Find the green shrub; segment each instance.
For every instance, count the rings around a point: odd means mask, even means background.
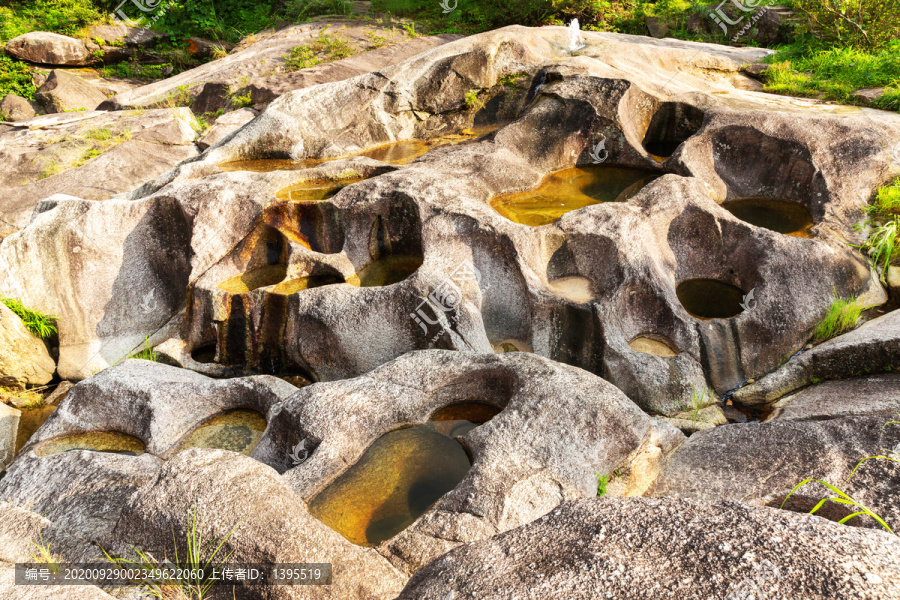
[[[795,7],[805,18],[804,29],[820,40],[842,46],[860,48],[872,50],[883,46],[900,37],[900,4],[895,0],[796,0]]]
[[[26,64],[16,61],[5,55],[0,54],[0,98],[8,94],[14,94],[28,99],[33,100],[37,88],[33,85],[31,70]]]
[[[347,17],[351,15],[353,11],[353,3],[346,0],[292,0],[287,5],[285,11],[286,16],[292,20],[301,21],[308,20],[313,17],[327,15],[338,15]]]
[[[315,66],[319,61],[314,52],[309,46],[305,45],[293,48],[289,55],[285,56],[285,68],[290,71],[295,71]]]
[[[76,34],[85,27],[102,19],[106,13],[99,10],[91,0],[0,0],[0,41],[5,42],[19,35],[32,31],[48,31],[68,35]]]
[[[26,328],[34,335],[43,339],[49,338],[57,333],[56,317],[39,311],[27,308],[22,302],[17,299],[4,296],[0,296],[0,301],[21,319]]]
[[[273,25],[272,3],[268,0],[249,2],[242,0],[169,0],[164,11],[160,9],[152,13],[157,20],[152,23],[152,27],[163,32],[184,37],[198,36],[206,38],[237,42],[245,35],[263,30]]]

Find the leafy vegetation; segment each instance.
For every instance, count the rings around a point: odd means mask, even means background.
[[[797,484],[785,498],[781,505],[782,509],[790,497],[802,487],[810,483],[819,483],[835,495],[825,497],[810,510],[810,514],[814,514],[829,501],[852,507],[855,511],[838,521],[841,525],[858,516],[869,516],[890,533],[895,533],[883,518],[848,494],[832,484],[816,478],[808,478]],[[847,481],[851,479],[862,465],[871,460],[883,460],[900,464],[900,454],[892,450],[882,450],[880,454],[865,457],[859,461],[848,476]],[[900,424],[900,421],[889,421],[881,429],[893,424]]]
[[[853,91],[865,88],[886,88],[885,95],[873,102],[873,106],[889,110],[900,110],[900,40],[896,40],[876,50],[868,51],[852,47],[836,47],[814,49],[802,41],[782,48],[768,59],[773,64],[765,73],[765,91],[808,97],[819,97],[823,99],[845,103],[857,103],[852,96]]]
[[[814,342],[824,341],[841,334],[854,328],[858,322],[863,308],[857,305],[855,297],[842,299],[835,295],[829,310],[816,326],[814,334]]]
[[[597,473],[598,481],[597,496],[603,496],[607,494],[607,488],[609,481],[609,475],[601,474]]]
[[[821,41],[841,47],[851,47],[872,50],[883,46],[900,37],[900,4],[893,0],[797,0],[794,7],[806,16],[804,30]]]
[[[158,581],[145,581],[139,587],[142,593],[161,600],[203,600],[209,597],[209,592],[215,581],[212,577],[213,570],[218,570],[231,556],[234,551],[225,553],[225,545],[234,533],[240,523],[236,524],[223,538],[204,539],[202,532],[202,523],[195,504],[189,511],[190,521],[184,539],[180,540],[173,534],[174,560],[166,559],[158,560],[150,553],[133,548],[134,558],[115,557],[104,551],[104,555],[108,561],[120,568],[136,568],[150,571],[160,569],[170,572],[182,572],[186,574],[186,579]],[[179,548],[184,548],[184,552],[179,554]]]
[[[45,339],[50,338],[57,333],[56,317],[40,311],[28,308],[19,300],[14,298],[4,296],[0,296],[0,301],[21,319],[26,328],[34,335],[40,338]]]
[[[698,391],[693,385],[690,402],[686,404],[678,400],[676,402],[683,412],[688,413],[692,424],[696,425],[704,421],[702,414],[702,410],[713,402],[710,391],[705,385]]]
[[[17,36],[32,31],[49,31],[67,35],[75,35],[83,28],[102,19],[105,13],[101,9],[102,4],[91,0],[0,0],[0,42],[4,43]]]
[[[285,14],[289,19],[299,21],[305,21],[318,16],[335,16],[348,17],[353,14],[353,4],[347,0],[292,0],[286,5]]]
[[[898,233],[900,233],[900,177],[888,185],[881,188],[877,193],[873,202],[868,208],[869,219],[868,224],[870,230],[867,238],[858,248],[867,254],[873,266],[881,269],[881,281],[886,281],[888,268],[897,253],[898,245]]]
[[[285,68],[290,71],[298,70],[311,67],[321,63],[325,63],[346,58],[355,54],[358,50],[348,39],[339,32],[327,33],[328,26],[321,30],[317,39],[310,44],[294,47],[289,54],[284,56],[285,60]]]
[[[16,61],[5,55],[0,54],[0,98],[8,94],[14,94],[32,100],[37,89],[33,84],[31,68],[24,63]]]
[[[45,387],[30,389],[13,389],[0,387],[0,402],[11,404],[19,409],[26,410],[34,409],[43,407],[45,403],[45,399],[39,392],[47,388]]]

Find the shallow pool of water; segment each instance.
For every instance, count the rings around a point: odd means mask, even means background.
[[[632,197],[642,188],[661,174],[642,170],[599,165],[579,167],[550,174],[536,189],[497,197],[491,201],[491,206],[504,217],[515,222],[535,227],[552,223],[568,212],[603,202],[622,202]]]
[[[396,429],[378,438],[357,461],[308,502],[310,513],[352,542],[361,545],[376,545],[393,537],[411,524],[445,494],[457,486],[471,467],[469,458],[461,444],[455,439],[496,415],[500,410],[483,402],[466,402],[449,406],[437,411],[428,423]]]
[[[300,160],[280,159],[265,159],[233,161],[217,165],[224,171],[239,171],[268,172],[280,170],[299,170],[311,168],[326,162],[354,156],[364,156],[393,165],[405,165],[435,148],[448,145],[453,145],[483,137],[499,128],[498,126],[486,126],[465,130],[458,134],[450,134],[426,140],[404,140],[380,145],[355,154],[325,159],[304,159]]]
[[[280,200],[295,201],[321,201],[332,197],[345,187],[354,183],[360,182],[364,178],[349,178],[351,179],[308,181],[298,183],[279,190],[276,194],[276,198]]]
[[[795,202],[766,198],[746,198],[724,202],[722,206],[736,217],[753,225],[795,237],[810,237],[809,230],[814,224],[812,217],[807,208]]]
[[[697,278],[685,280],[678,284],[676,291],[678,299],[687,311],[693,316],[706,319],[719,318],[727,318],[735,316],[743,311],[742,305],[744,294],[740,288],[718,280]]]
[[[415,272],[423,263],[422,257],[401,255],[384,257],[370,263],[361,269],[355,274],[347,278],[346,282],[358,287],[376,287],[390,285],[404,280]]]
[[[283,265],[272,265],[261,267],[231,278],[219,284],[218,287],[227,292],[234,294],[246,293],[259,288],[277,284],[283,281],[287,273],[287,267]]]
[[[221,413],[211,418],[185,437],[178,445],[173,455],[190,448],[203,448],[228,450],[249,455],[256,446],[266,428],[266,421],[264,417],[255,411],[243,410],[234,410]]]
[[[273,293],[284,295],[288,295],[305,290],[344,282],[343,278],[335,274],[325,274],[289,279],[277,284],[272,290]]]
[[[678,354],[674,348],[674,344],[657,336],[644,335],[635,338],[629,343],[629,347],[633,350],[644,353],[665,357],[672,357]]]
[[[120,432],[104,431],[102,432],[89,432],[69,434],[42,443],[35,448],[35,453],[39,456],[49,456],[73,450],[85,450],[136,456],[144,453],[144,444],[137,438]]]

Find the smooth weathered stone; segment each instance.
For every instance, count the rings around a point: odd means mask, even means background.
[[[150,361],[132,359],[124,361],[72,387],[58,409],[23,449],[23,453],[33,451],[46,441],[69,434],[91,431],[114,431],[132,436],[144,442],[144,452],[166,459],[177,449],[179,441],[208,419],[223,412],[238,409],[251,410],[265,416],[271,413],[275,406],[298,389],[281,379],[269,376],[217,380],[186,370]]]
[[[792,394],[783,397],[772,405],[772,412],[765,422],[797,420],[817,420],[860,415],[880,415],[887,418],[900,416],[900,375],[895,374],[878,375],[817,383]]]
[[[885,88],[866,88],[857,90],[851,94],[851,98],[864,103],[869,104],[881,98],[885,92]]]
[[[51,380],[56,369],[55,361],[51,357],[44,342],[29,331],[18,316],[0,301],[0,386],[23,387],[27,385],[45,385]]]
[[[36,63],[51,65],[70,66],[84,65],[90,60],[90,53],[84,43],[77,39],[55,33],[35,31],[20,35],[6,43],[5,50],[16,58]]]
[[[900,564],[900,544],[895,536],[838,525],[819,518],[728,502],[709,503],[689,500],[628,498],[570,501],[538,521],[487,540],[463,546],[430,563],[412,578],[397,600],[511,600],[515,598],[564,598],[572,600],[593,600],[600,594],[621,599],[668,598],[853,598],[875,600],[900,596],[896,565]]]
[[[134,547],[173,554],[173,537],[183,539],[194,526],[203,539],[224,539],[228,534],[229,562],[251,564],[331,562],[333,569],[332,586],[305,586],[302,598],[349,598],[394,599],[407,579],[373,549],[355,546],[308,514],[305,503],[279,477],[276,471],[250,458],[227,451],[192,449],[179,454],[167,463],[157,478],[140,489],[127,501],[115,531],[119,551],[128,553]],[[271,586],[266,589],[265,597],[277,600],[298,597],[290,586]]]
[[[735,401],[747,405],[759,405],[769,403],[816,380],[846,378],[888,372],[897,368],[900,357],[900,311],[893,311],[864,324],[856,329],[832,339],[804,352],[776,371],[736,391],[733,396]]]
[[[5,467],[11,463],[15,455],[17,434],[21,412],[14,408],[0,402],[0,467],[5,470]]]
[[[460,483],[404,531],[381,545],[381,551],[408,574],[460,543],[482,539],[539,518],[565,500],[596,496],[597,475],[621,470],[626,493],[639,494],[650,485],[664,456],[685,438],[677,429],[647,416],[637,406],[606,381],[587,372],[527,353],[479,354],[432,350],[410,353],[357,379],[317,384],[298,391],[277,409],[263,438],[252,455],[285,473],[284,480],[306,500],[357,460],[373,440],[404,423],[424,423],[437,409],[467,400],[484,402],[504,410],[460,440],[472,460],[472,467]],[[298,466],[291,453],[300,444],[310,451],[308,460]]]
[[[288,72],[284,67],[285,58],[293,48],[314,42],[323,30],[323,23],[297,25],[277,31],[258,34],[253,42],[222,58],[199,66],[174,76],[113,97],[100,106],[104,111],[155,106],[186,87],[192,99],[205,96],[199,112],[227,108],[231,94],[250,92],[253,104],[266,103],[286,92],[320,83],[344,79],[391,65],[459,37],[450,35],[421,37],[388,47],[368,51],[351,57],[298,72]],[[370,43],[365,31],[378,35],[392,36],[388,30],[351,24],[347,27],[336,26],[329,29],[328,34],[342,36],[362,52]],[[405,34],[400,33],[401,39],[406,39]]]
[[[92,111],[107,99],[103,92],[80,77],[55,68],[50,74],[47,80],[35,93],[35,97],[38,103],[42,105],[47,113],[60,113],[70,111]]]
[[[730,500],[778,507],[795,485],[808,478],[822,479],[843,490],[890,523],[900,522],[900,501],[896,491],[900,485],[900,465],[884,460],[867,461],[851,479],[847,480],[858,461],[888,449],[900,449],[900,425],[885,425],[890,416],[859,416],[817,421],[779,421],[768,423],[730,424],[694,434],[672,454],[648,492],[649,496],[675,496],[709,501]],[[794,510],[810,511],[819,500],[833,494],[826,487],[810,482],[794,496]],[[875,521],[865,517],[857,523],[863,527],[881,528]],[[850,512],[842,512],[837,517],[846,516]]]
[[[249,108],[244,108],[236,111],[232,111],[224,114],[217,118],[215,122],[210,129],[197,143],[198,147],[203,150],[218,143],[231,134],[239,129],[258,115],[258,112]]]
[[[0,119],[12,122],[28,120],[36,115],[37,105],[26,99],[12,94],[7,94],[0,102]]]

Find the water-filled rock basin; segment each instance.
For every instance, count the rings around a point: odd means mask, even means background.
[[[742,305],[744,297],[744,293],[740,288],[718,280],[698,278],[685,280],[678,284],[676,291],[678,299],[686,310],[693,316],[704,319],[727,318],[735,316],[743,311]]]
[[[754,225],[791,236],[808,238],[810,229],[814,224],[812,217],[806,207],[794,202],[768,198],[745,198],[727,201],[721,206],[738,218]]]
[[[52,439],[42,443],[34,449],[38,456],[49,456],[73,450],[84,450],[136,456],[144,453],[144,445],[142,441],[135,437],[120,432],[110,431],[97,431],[68,434]]]
[[[555,222],[565,213],[604,202],[621,202],[633,197],[640,189],[658,177],[658,173],[643,170],[599,165],[573,168],[553,173],[544,179],[538,188],[533,190],[500,196],[491,201],[492,207],[505,218],[518,223],[535,227]]]
[[[192,448],[223,449],[249,455],[256,446],[262,436],[267,424],[265,418],[257,412],[249,410],[231,410],[215,416],[206,421],[183,438],[176,448],[173,454]]]
[[[352,542],[361,545],[376,545],[393,537],[411,524],[445,494],[457,486],[471,467],[471,462],[462,445],[454,438],[464,435],[499,412],[495,407],[480,402],[468,402],[446,407],[438,411],[428,423],[399,428],[381,436],[365,451],[358,461],[310,500],[309,507],[311,514]]]

